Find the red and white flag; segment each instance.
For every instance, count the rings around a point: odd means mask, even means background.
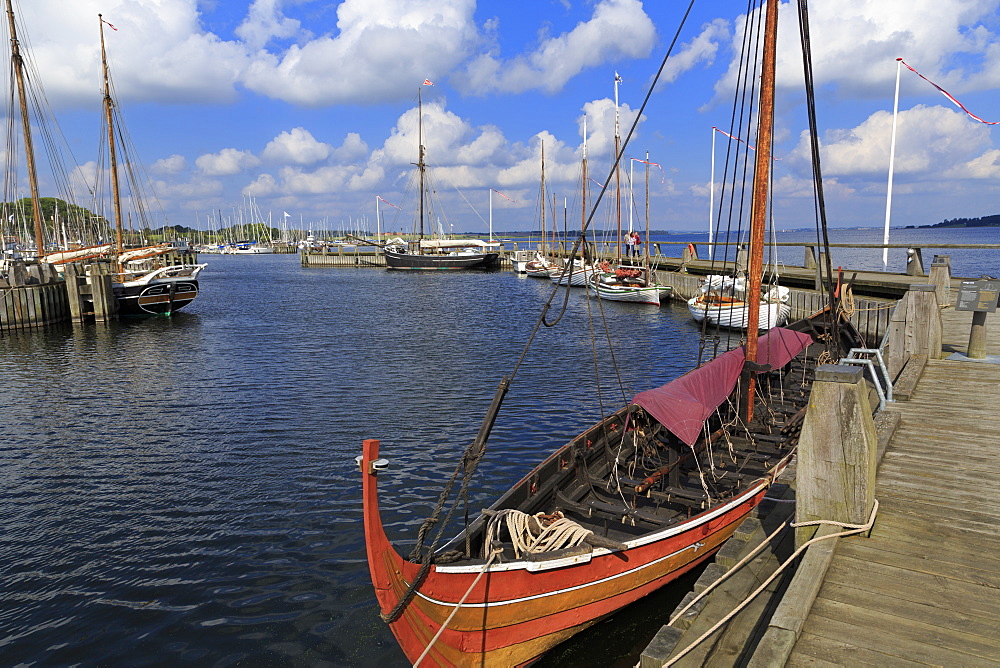
[[[517,203],[516,201],[507,196],[503,193],[493,188],[490,188],[491,191],[495,192],[509,201],[514,202],[512,203]]]
[[[987,121],[969,111],[966,107],[947,91],[935,83],[928,79],[900,58],[896,59],[909,70],[917,75],[926,81],[939,91],[972,118],[982,123],[991,125],[1000,124],[1000,121],[994,122]]]
[[[737,137],[733,136],[727,132],[722,130],[717,127],[713,126],[713,130],[722,134],[729,138],[741,143],[743,143],[751,150],[756,150],[755,147],[749,144],[743,140]],[[781,160],[781,158],[772,155],[772,160]]]
[[[750,150],[756,150],[753,146],[745,142],[741,139],[733,136],[727,132],[722,130],[717,127],[713,126],[713,130],[722,134],[729,138],[742,143],[746,144]]]
[[[103,23],[109,26],[112,30],[117,31],[119,30],[109,22],[105,20],[101,19]]]
[[[429,86],[433,86],[434,84],[429,79],[425,79],[422,85]]]
[[[390,206],[399,209],[399,207],[389,202],[380,196],[377,195],[377,199]]]
[[[665,173],[661,165],[658,163],[653,162],[636,158],[631,158],[631,162],[637,162],[648,165],[657,167],[661,172],[661,183],[665,183]]]

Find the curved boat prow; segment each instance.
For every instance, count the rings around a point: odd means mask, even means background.
[[[380,516],[377,492],[377,473],[388,465],[386,460],[378,458],[380,441],[376,439],[365,439],[363,443],[363,454],[358,460],[363,479],[362,497],[363,501],[363,516],[367,555],[370,572],[382,613],[386,613],[393,608],[396,602],[393,598],[389,568],[389,563],[402,560],[388,541]]]
[[[380,440],[367,438],[363,443],[363,455],[357,459],[363,479],[363,516],[368,564],[381,616],[387,621],[401,648],[410,661],[421,655],[437,628],[428,620],[418,618],[418,614],[408,606],[393,619],[387,619],[405,594],[410,582],[414,581],[420,566],[404,560],[388,540],[380,516],[377,492],[377,474],[388,466],[387,460],[379,458]],[[451,662],[442,659],[437,651],[431,651],[422,666],[445,665]]]

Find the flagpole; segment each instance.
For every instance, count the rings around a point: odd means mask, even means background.
[[[887,194],[883,244],[883,271],[887,271],[890,217],[894,168],[894,158],[896,138],[898,106],[901,65],[902,59],[897,57],[897,71],[895,89],[890,148],[890,156],[888,176]]]
[[[713,126],[711,130],[712,138],[710,184],[710,210],[708,234],[708,256],[710,260],[714,260],[713,245],[713,233],[714,223],[713,219],[714,213],[714,183],[715,161],[715,153],[716,127]]]
[[[376,196],[376,240],[381,242],[380,217],[379,196]]]
[[[490,187],[489,194],[489,225],[490,243],[494,242],[493,241],[493,232],[492,209],[492,193],[493,189]]]

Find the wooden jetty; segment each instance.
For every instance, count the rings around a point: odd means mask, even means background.
[[[881,505],[870,538],[840,539],[816,598],[801,625],[801,632],[788,657],[787,665],[846,664],[897,665],[1000,665],[1000,468],[997,464],[997,445],[1000,432],[1000,364],[956,359],[930,359],[908,401],[893,405],[901,420],[883,458],[873,492]],[[942,312],[944,353],[966,353],[972,314],[948,309]],[[1000,356],[1000,312],[988,316],[987,356]]]
[[[969,350],[974,313],[939,305],[931,287],[915,285],[896,311],[910,311],[894,318],[886,346],[927,348],[928,356],[914,349],[897,377],[897,399],[864,428],[858,416],[842,421],[840,428],[814,438],[829,449],[817,469],[804,432],[797,473],[784,497],[796,499],[796,520],[838,515],[844,502],[862,517],[879,502],[871,529],[865,533],[804,544],[810,537],[834,534],[840,528],[796,529],[795,541],[804,551],[792,574],[778,574],[777,567],[791,553],[790,532],[777,538],[745,567],[729,572],[736,560],[764,542],[766,515],[746,522],[703,574],[696,591],[730,578],[660,631],[642,655],[641,668],[657,666],[742,665],[751,666],[862,665],[1000,665],[1000,476],[995,449],[1000,425],[1000,311],[987,314],[982,359]],[[753,588],[773,577],[771,584],[744,610],[712,630]],[[914,318],[918,302],[931,311]],[[859,446],[870,451],[855,458],[850,453]],[[817,401],[818,374],[809,411]],[[850,384],[826,383],[844,392]],[[816,501],[831,486],[838,491]],[[927,338],[919,334],[920,325],[932,333]],[[849,466],[837,468],[838,454]],[[693,591],[681,606],[696,599]]]

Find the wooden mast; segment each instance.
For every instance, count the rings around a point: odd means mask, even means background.
[[[45,255],[43,229],[43,218],[38,189],[36,166],[31,131],[31,125],[28,110],[23,70],[23,60],[19,49],[14,16],[11,0],[6,0],[6,9],[8,16],[12,62],[18,91],[27,168],[30,187],[37,253],[39,260]]]
[[[541,221],[542,243],[542,255],[544,256],[546,251],[545,246],[545,238],[548,231],[546,227],[546,211],[545,176],[545,165],[544,140],[541,140],[541,179],[540,183]],[[554,259],[555,253],[554,247],[555,241],[553,237],[550,252],[550,257]]]
[[[616,227],[617,249],[616,264],[621,266],[622,256],[621,217],[620,161],[620,139],[619,116],[618,107],[619,103],[618,96],[618,86],[621,81],[621,78],[616,71],[614,84],[615,104],[615,127],[614,131],[615,153],[615,173],[616,191],[615,195],[616,215]]]
[[[646,223],[645,228],[644,259],[644,265],[646,269],[646,275],[647,285],[653,283],[649,259],[649,248],[650,244],[649,233],[650,229],[649,214],[649,154],[647,149],[645,157],[645,219]]]
[[[757,361],[758,328],[761,297],[761,285],[763,266],[762,259],[769,195],[774,103],[776,42],[778,0],[766,0],[766,9],[764,39],[764,48],[761,73],[758,135],[751,210],[750,245],[746,294],[747,312],[747,329],[746,360],[753,363]],[[746,420],[752,419],[755,388],[755,373],[751,373],[747,387]]]
[[[111,178],[115,228],[116,234],[116,253],[119,258],[124,250],[120,188],[117,161],[116,143],[114,138],[113,105],[110,89],[110,80],[106,55],[102,14],[98,14],[100,34],[104,96],[103,104],[108,131],[109,155],[109,166]]]
[[[424,152],[424,147],[422,143],[422,98],[421,94],[422,88],[418,89],[418,161],[420,198],[419,209],[419,239],[422,240],[424,236],[425,197],[424,188],[425,171]]]

